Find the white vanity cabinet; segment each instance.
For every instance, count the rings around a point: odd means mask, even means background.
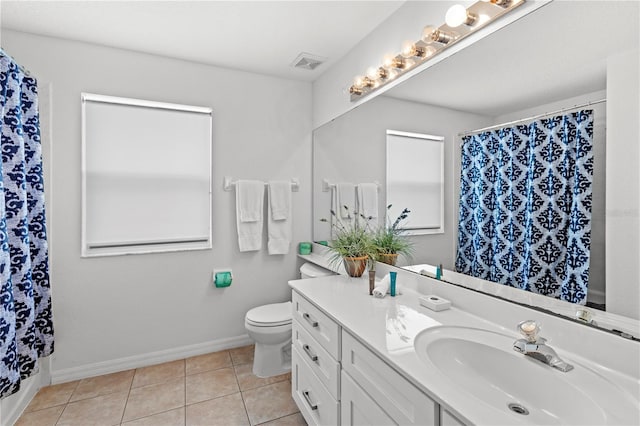
[[[327,315],[294,291],[292,297],[293,308],[292,335],[292,395],[302,414],[309,425],[339,425],[340,373],[340,326]]]
[[[424,393],[401,375],[361,342],[344,329],[328,315],[298,293],[293,290],[292,385],[292,395],[305,419],[311,425],[441,425],[441,407]],[[456,419],[443,409],[442,413],[447,425],[461,425]]]

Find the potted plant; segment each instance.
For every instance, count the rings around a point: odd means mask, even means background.
[[[387,205],[387,213],[385,216],[385,224],[379,227],[374,234],[373,238],[373,242],[377,250],[377,260],[386,264],[395,265],[399,256],[402,255],[406,257],[410,257],[413,247],[412,243],[407,238],[403,230],[400,226],[401,222],[407,218],[410,211],[406,207],[392,224],[389,220],[388,213],[392,205]]]
[[[352,214],[348,215],[349,222],[345,223],[339,217],[332,209],[331,214],[334,219],[332,227],[334,234],[333,240],[329,243],[329,250],[333,252],[331,259],[331,263],[335,265],[342,262],[348,275],[352,277],[360,277],[364,272],[368,264],[374,264],[378,252],[376,247],[373,242],[373,236],[366,219],[362,215],[362,220],[351,220]],[[325,218],[320,220],[324,222],[328,222]]]

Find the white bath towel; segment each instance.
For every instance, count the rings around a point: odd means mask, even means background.
[[[354,213],[355,209],[355,188],[354,184],[350,183],[337,183],[336,186],[337,211],[336,212],[339,218],[346,219],[353,218]]]
[[[374,183],[362,183],[357,186],[357,195],[358,213],[368,219],[367,222],[372,229],[377,227],[378,223],[378,185]]]
[[[390,293],[390,277],[387,273],[384,278],[380,282],[373,290],[373,296],[377,298],[383,298]],[[396,281],[396,295],[402,294],[401,290]]]
[[[291,193],[291,183],[288,181],[270,181],[268,185],[269,205],[272,219],[276,221],[284,220],[288,219],[290,215]]]
[[[237,227],[239,248],[241,252],[260,250],[262,245],[263,214],[264,202],[264,183],[260,181],[255,181],[239,180],[236,185],[236,209]]]
[[[268,251],[269,255],[286,254],[289,252],[292,233],[292,214],[291,191],[291,186],[290,182],[282,181],[269,182],[268,191],[269,200],[268,217]],[[276,211],[279,215],[283,219],[276,219]],[[273,209],[275,203],[277,208]]]

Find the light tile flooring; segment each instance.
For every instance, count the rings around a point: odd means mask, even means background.
[[[16,424],[20,426],[66,426],[113,425],[139,426],[232,425],[307,425],[291,397],[290,373],[264,379],[252,374],[253,345],[151,366],[45,387],[38,392]]]

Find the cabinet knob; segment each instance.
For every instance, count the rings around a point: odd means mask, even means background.
[[[303,313],[303,317],[313,328],[318,327],[318,322],[312,319],[312,317],[307,313]]]
[[[312,353],[311,350],[310,346],[308,344],[304,344],[303,347],[303,349],[308,356],[311,360],[311,361],[315,362],[318,360],[318,356]]]
[[[317,404],[313,404],[310,397],[310,391],[303,391],[302,393],[307,403],[311,409],[311,410],[315,410],[318,408]]]

